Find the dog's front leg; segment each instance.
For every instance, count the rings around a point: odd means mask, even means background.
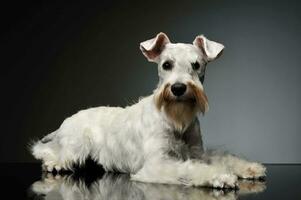
[[[197,118],[195,120],[185,132],[183,136],[183,141],[187,144],[188,148],[188,158],[200,160],[206,162],[212,163],[215,165],[223,165],[226,167],[239,177],[247,179],[258,179],[266,176],[266,168],[262,164],[255,162],[251,162],[228,153],[215,151],[211,151],[205,152],[203,147],[202,138],[199,122]]]
[[[257,162],[252,162],[238,157],[234,155],[228,154],[230,153],[218,152],[212,151],[212,152],[205,153],[210,157],[211,162],[216,165],[221,164],[228,166],[229,170],[230,170],[240,178],[249,179],[260,179],[265,177],[266,175],[266,167],[263,165]]]
[[[191,160],[182,161],[176,160],[169,158],[160,158],[146,161],[144,165],[136,174],[132,174],[131,177],[132,180],[144,182],[162,183],[169,184],[180,184],[192,186],[207,186],[217,188],[235,188],[237,185],[237,176],[228,171],[225,167],[217,165],[213,165],[199,162]]]

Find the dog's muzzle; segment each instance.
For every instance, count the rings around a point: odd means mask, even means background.
[[[199,109],[198,110],[204,114],[208,109],[208,99],[202,88],[197,87],[194,83],[188,82],[187,85],[186,85],[182,83],[176,83],[172,85],[168,84],[166,84],[161,92],[159,92],[157,100],[157,106],[159,109],[166,104],[182,103],[186,104],[191,107],[195,107]]]

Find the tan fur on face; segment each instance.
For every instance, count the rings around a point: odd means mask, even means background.
[[[188,88],[192,90],[193,95],[200,110],[203,114],[208,111],[209,107],[208,103],[208,99],[205,93],[199,88],[194,84],[189,82],[188,84]]]
[[[194,118],[198,112],[205,113],[208,109],[208,100],[205,94],[202,89],[198,88],[197,86],[192,83],[188,83],[187,88],[187,94],[185,94],[185,100],[177,101],[175,97],[172,94],[170,90],[170,84],[166,84],[162,90],[157,94],[155,99],[157,108],[161,110],[163,106],[163,110],[167,116],[173,123],[176,129],[181,132],[188,127],[188,126]]]

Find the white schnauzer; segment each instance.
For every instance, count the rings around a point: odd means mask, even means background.
[[[206,64],[219,56],[224,48],[222,44],[212,41],[201,35],[196,37],[192,44],[176,43],[171,43],[166,34],[160,32],[156,37],[141,43],[140,48],[145,57],[150,61],[158,64],[159,83],[152,95],[141,99],[138,103],[124,108],[118,107],[99,107],[83,110],[65,120],[59,129],[49,134],[32,146],[32,152],[35,158],[42,160],[44,169],[48,171],[66,169],[72,170],[73,163],[82,165],[89,156],[107,171],[117,171],[131,174],[131,179],[136,181],[199,186],[206,186],[218,188],[237,188],[237,178],[257,179],[265,176],[265,167],[258,163],[244,160],[229,154],[213,152],[204,152],[198,117],[199,113],[205,113],[208,109],[208,101],[203,89],[203,83]]]

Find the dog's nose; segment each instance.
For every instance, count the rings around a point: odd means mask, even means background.
[[[182,83],[176,83],[171,86],[171,90],[174,95],[178,97],[183,95],[185,93],[186,89],[186,85]]]

